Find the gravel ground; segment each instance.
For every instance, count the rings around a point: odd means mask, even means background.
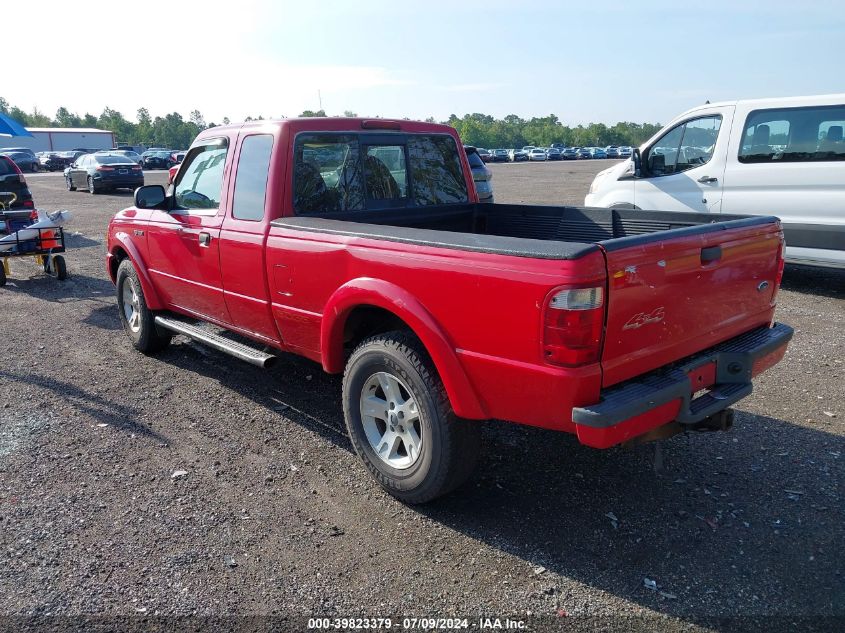
[[[74,211],[67,259],[71,276],[64,284],[39,274],[31,260],[14,260],[10,284],[0,291],[0,612],[0,630],[18,630],[33,622],[9,616],[125,616],[124,627],[152,625],[155,616],[279,616],[290,620],[259,620],[305,629],[304,616],[490,615],[525,618],[540,631],[565,621],[571,629],[702,630],[735,627],[785,630],[799,623],[805,630],[845,626],[845,534],[842,497],[845,372],[845,272],[788,268],[777,316],[797,330],[787,358],[758,381],[753,395],[741,402],[732,432],[677,437],[662,443],[664,471],[654,472],[654,446],[596,451],[580,446],[573,437],[500,423],[487,424],[483,461],[473,481],[449,497],[425,507],[405,507],[378,490],[352,452],[341,417],[340,380],[307,361],[291,356],[266,372],[181,339],[155,359],[136,353],[120,329],[112,286],[103,270],[104,236],[109,216],[132,201],[130,196],[66,192],[60,174],[27,175],[39,207]],[[491,165],[498,202],[581,203],[593,174],[610,161]],[[147,183],[164,182],[163,172],[151,172]]]

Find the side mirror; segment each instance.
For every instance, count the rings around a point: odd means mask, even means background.
[[[160,208],[166,200],[166,193],[164,188],[160,185],[147,185],[136,189],[134,195],[134,203],[137,208],[142,209],[147,209]]]
[[[641,154],[639,148],[634,148],[632,151],[632,159],[634,170],[634,177],[640,177],[643,175],[642,168],[642,159]]]

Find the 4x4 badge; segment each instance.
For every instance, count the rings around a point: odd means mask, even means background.
[[[641,312],[631,317],[622,328],[624,330],[637,329],[647,324],[656,323],[663,321],[665,314],[665,310],[663,306],[661,306],[648,313]]]

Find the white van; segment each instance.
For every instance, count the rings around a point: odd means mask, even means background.
[[[650,210],[775,215],[783,222],[788,262],[845,268],[845,94],[822,96],[747,100],[703,105],[683,113],[638,149],[632,158],[597,174],[584,201],[586,206],[633,208]]]

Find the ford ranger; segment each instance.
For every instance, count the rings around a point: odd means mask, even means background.
[[[751,392],[753,378],[782,359],[793,330],[772,320],[783,267],[783,234],[777,218],[506,204],[479,204],[466,155],[455,131],[447,126],[406,121],[320,118],[254,122],[204,130],[193,143],[169,188],[149,186],[136,189],[134,206],[116,214],[108,229],[107,269],[116,287],[120,318],[135,347],[146,354],[161,350],[179,333],[260,367],[275,363],[277,350],[301,355],[320,363],[326,372],[341,373],[343,410],[351,442],[370,472],[388,492],[409,503],[422,503],[454,489],[468,477],[478,457],[480,420],[498,419],[576,434],[581,443],[598,448],[663,437],[679,431],[726,429],[732,421],[730,406]]]

